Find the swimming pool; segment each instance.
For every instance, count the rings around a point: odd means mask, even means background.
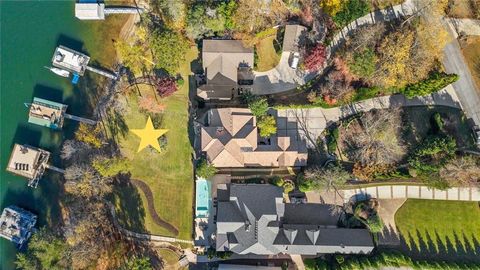
[[[211,199],[211,183],[207,180],[202,178],[198,178],[196,181],[196,204],[195,213],[197,218],[207,218],[209,214],[210,205]]]

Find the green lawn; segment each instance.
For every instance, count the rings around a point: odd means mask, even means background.
[[[397,212],[395,216],[395,222],[398,229],[401,234],[405,239],[410,248],[414,248],[421,249],[420,245],[421,241],[427,242],[428,246],[437,250],[450,246],[448,243],[452,243],[454,249],[462,249],[471,250],[480,240],[480,210],[478,202],[443,201],[437,200],[423,200],[409,199],[405,203]],[[424,239],[432,239],[430,241]]]
[[[257,71],[266,71],[271,69],[275,67],[278,63],[280,59],[280,55],[276,54],[275,48],[273,44],[276,37],[276,31],[275,33],[266,37],[262,39],[255,45],[256,49],[256,52],[258,56]]]
[[[159,153],[153,150],[145,149],[137,154],[137,150],[140,140],[137,136],[130,132],[124,137],[119,137],[122,154],[132,161],[132,178],[141,180],[148,184],[153,194],[155,209],[159,216],[174,226],[179,230],[179,236],[172,235],[165,229],[155,224],[148,213],[146,198],[140,189],[138,190],[144,210],[144,230],[154,234],[174,236],[184,239],[190,239],[192,230],[193,177],[193,167],[191,159],[192,148],[189,140],[188,131],[189,120],[188,111],[188,76],[190,72],[190,62],[197,57],[197,49],[192,49],[186,56],[186,60],[182,66],[180,72],[185,81],[184,85],[173,95],[160,101],[161,103],[167,105],[165,111],[161,116],[156,118],[161,120],[154,121],[155,128],[161,128],[170,130],[166,133],[167,143],[163,152]],[[137,96],[133,93],[129,98],[130,112],[124,116],[124,120],[129,129],[136,129],[145,127],[147,116],[139,111],[137,101]],[[141,95],[153,94],[149,86],[140,86]],[[117,197],[115,201],[118,207],[122,198]],[[121,221],[124,225],[128,226],[128,222]]]

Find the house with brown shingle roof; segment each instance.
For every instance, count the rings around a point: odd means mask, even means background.
[[[254,64],[254,57],[253,48],[248,48],[244,47],[242,41],[238,40],[203,40],[202,53],[202,64],[205,76],[204,81],[200,83],[197,89],[197,95],[205,100],[209,100],[213,99],[220,100],[230,100],[239,89],[243,89],[248,90],[249,86],[253,84],[253,75],[252,68]]]
[[[268,138],[264,138],[260,137],[256,123],[256,119],[249,109],[241,108],[221,108],[209,110],[207,114],[207,124],[201,128],[201,149],[209,162],[218,168],[268,167],[297,167],[306,166],[308,155],[305,142],[295,135],[281,136],[275,135]]]

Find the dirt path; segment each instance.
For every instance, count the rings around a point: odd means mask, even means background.
[[[147,200],[147,208],[149,214],[153,220],[155,224],[156,224],[166,229],[170,232],[175,235],[178,235],[178,229],[174,226],[161,218],[160,217],[156,211],[154,205],[153,195],[151,190],[148,185],[144,182],[140,180],[136,179],[131,179],[130,181],[138,188],[143,192]]]

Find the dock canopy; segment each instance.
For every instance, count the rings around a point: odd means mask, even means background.
[[[60,68],[83,76],[90,59],[90,57],[84,54],[60,45],[56,49],[53,55],[52,60],[52,65],[58,68]]]
[[[36,187],[45,170],[48,161],[50,156],[50,152],[34,147],[26,145],[15,144],[12,151],[6,170],[14,174],[24,177],[28,178],[30,180],[28,185],[32,187]]]
[[[32,103],[30,106],[28,122],[34,124],[47,127],[54,129],[61,129],[63,125],[64,121],[64,114],[68,106],[67,105],[51,101],[35,97],[34,98]]]
[[[75,17],[76,17],[81,20],[104,20],[105,18],[105,5],[102,3],[90,3],[80,2],[75,4]]]
[[[16,244],[17,248],[21,248],[26,241],[30,238],[32,231],[37,221],[37,216],[34,214],[19,207],[13,205],[3,209],[2,215],[0,217],[0,236]]]

